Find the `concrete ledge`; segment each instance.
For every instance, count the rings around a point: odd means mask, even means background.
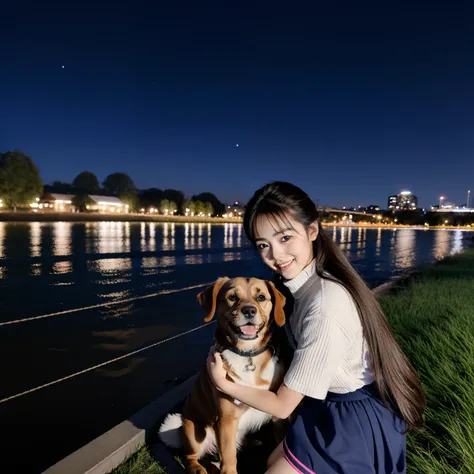
[[[79,449],[46,470],[43,474],[107,474],[143,445],[156,427],[157,422],[161,419],[181,401],[188,395],[198,374],[196,374],[161,396],[131,417]],[[167,469],[169,474],[182,473],[183,470],[170,454],[163,449],[160,449],[159,462]]]

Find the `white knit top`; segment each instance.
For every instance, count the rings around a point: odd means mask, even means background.
[[[367,345],[363,333],[357,308],[349,292],[340,284],[319,277],[315,271],[314,259],[297,277],[283,282],[291,292],[295,300],[293,312],[285,327],[289,341],[295,351],[291,365],[283,381],[288,388],[313,398],[325,400],[327,392],[346,393],[354,391],[374,381],[371,369]]]

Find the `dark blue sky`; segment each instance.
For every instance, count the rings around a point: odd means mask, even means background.
[[[101,182],[109,172],[127,171],[138,187],[179,188],[189,195],[204,191],[214,192],[222,201],[248,200],[254,190],[270,180],[283,179],[299,185],[322,204],[338,206],[378,204],[385,207],[388,195],[407,188],[418,195],[422,206],[436,204],[440,195],[459,204],[466,202],[467,189],[474,188],[474,5],[443,2],[337,2],[337,6],[321,6],[322,2],[307,2],[307,9],[291,9],[289,2],[259,2],[260,8],[244,2],[172,2],[140,1],[120,2],[64,2],[7,0],[2,3],[0,38],[0,152],[17,147],[31,156],[39,167],[44,182],[69,181],[86,168],[96,173]]]

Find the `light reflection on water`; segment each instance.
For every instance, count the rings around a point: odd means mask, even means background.
[[[55,274],[65,274],[71,272],[73,267],[71,261],[61,261],[59,262],[55,262],[53,266],[52,272]]]
[[[438,230],[435,236],[435,244],[433,250],[433,254],[435,258],[439,260],[443,258],[449,254],[450,236],[445,230]]]
[[[415,241],[416,237],[416,231],[413,229],[399,229],[397,231],[395,243],[396,249],[396,255],[395,264],[398,269],[408,269],[413,267],[416,255]]]
[[[62,222],[58,222],[54,224],[53,231],[53,255],[58,256],[66,256],[72,254],[71,235],[72,227],[71,223]]]
[[[30,229],[30,255],[33,257],[37,257],[41,256],[41,223],[37,222],[32,222]]]
[[[375,254],[377,257],[380,256],[381,248],[382,228],[378,228],[377,231],[376,246],[376,250]]]
[[[22,273],[13,262],[16,257],[26,259],[29,276],[53,275],[71,278],[80,270],[93,274],[94,283],[111,286],[131,284],[133,271],[143,276],[159,278],[165,273],[174,273],[179,266],[194,266],[219,262],[225,263],[258,257],[247,241],[241,224],[228,223],[220,225],[193,223],[182,224],[146,222],[141,223],[113,222],[86,223],[82,224],[65,222],[47,223],[34,222],[27,224],[0,223],[0,280]],[[326,229],[347,255],[366,272],[390,274],[409,270],[431,259],[439,259],[465,248],[464,230],[431,230],[403,228],[395,229],[334,226]],[[47,263],[49,256],[65,258]],[[148,253],[140,256],[140,252]]]

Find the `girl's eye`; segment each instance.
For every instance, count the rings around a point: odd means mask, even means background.
[[[291,238],[291,236],[289,235],[285,235],[282,237],[282,241],[285,242],[289,241]]]
[[[257,247],[258,250],[262,250],[266,248],[266,244],[265,244],[261,243],[263,244],[258,244]]]
[[[232,301],[237,301],[238,299],[237,295],[233,294],[232,294],[229,296],[229,300]]]
[[[258,295],[256,299],[258,300],[256,301],[262,302],[266,300],[264,299],[266,299],[264,295],[260,294],[261,295]]]

